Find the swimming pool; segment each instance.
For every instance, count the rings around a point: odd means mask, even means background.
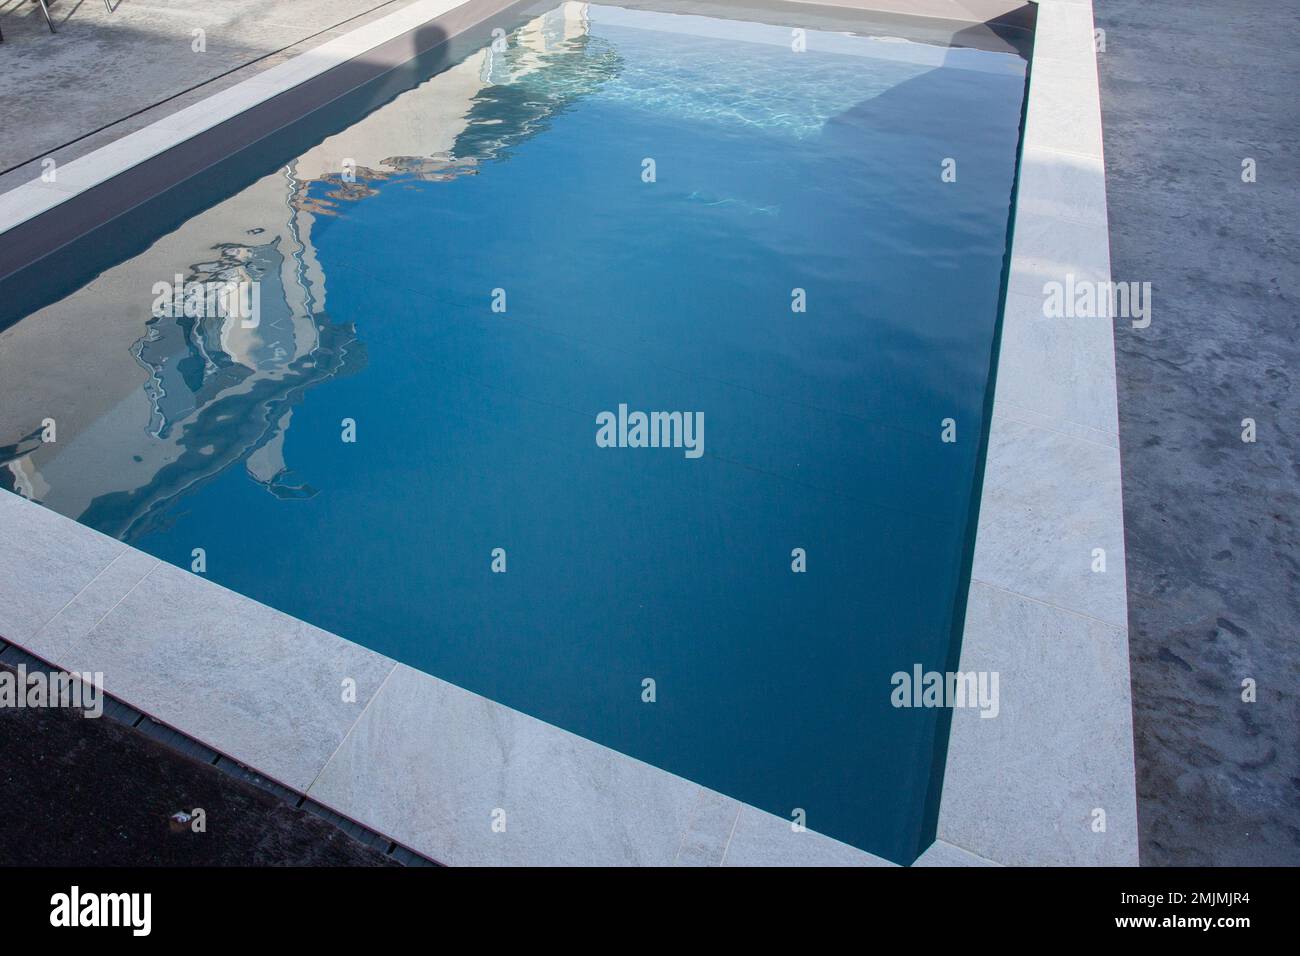
[[[377,92],[334,107],[334,132],[186,220],[142,251],[0,333],[1,426],[11,488],[184,568],[199,559],[211,579],[429,672],[644,760],[891,859],[907,862],[933,837],[946,712],[891,707],[892,673],[952,669],[961,624],[1026,75],[1021,52],[899,39],[924,28],[895,22],[884,37],[852,17],[798,35],[781,6],[727,20],[572,4],[522,15],[518,28],[388,98]],[[256,283],[257,320],[165,313],[177,286],[210,281]],[[663,447],[639,447],[635,413],[666,413]],[[45,420],[57,423],[57,440],[40,441]]]

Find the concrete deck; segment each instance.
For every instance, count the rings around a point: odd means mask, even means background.
[[[0,82],[5,108],[0,117],[0,192],[40,176],[40,160],[52,156],[60,165],[112,142],[129,133],[408,5],[412,0],[227,0],[220,4],[131,0],[116,1],[111,14],[99,3],[56,3],[50,8],[58,34],[50,35],[38,7],[25,0],[0,1],[1,54],[5,66]],[[193,51],[195,29],[204,30],[205,52]]]
[[[1300,402],[1296,291],[1300,283],[1300,157],[1299,54],[1300,8],[1290,0],[1262,0],[1246,12],[1234,6],[1159,0],[1097,0],[1097,25],[1106,31],[1107,49],[1099,57],[1111,218],[1110,239],[1115,277],[1153,282],[1155,309],[1150,328],[1116,327],[1129,577],[1130,624],[1142,859],[1154,865],[1298,865],[1300,859],[1300,533]],[[1249,416],[1258,423],[1258,442],[1243,444],[1241,421]],[[1257,703],[1240,700],[1244,678],[1258,681]],[[1257,182],[1242,182],[1242,161],[1256,159]]]

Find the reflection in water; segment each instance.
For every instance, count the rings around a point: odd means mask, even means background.
[[[242,323],[222,317],[156,316],[148,321],[148,332],[133,346],[133,354],[151,376],[144,388],[153,407],[148,432],[161,439],[169,439],[177,424],[185,421],[195,410],[213,400],[227,385],[231,370],[274,373],[300,350],[287,301],[283,294],[269,296],[269,305],[256,331],[242,329]],[[262,245],[221,244],[215,262],[194,265],[183,277],[184,283],[218,281],[276,283],[282,263],[277,239]],[[242,330],[250,333],[237,339]]]
[[[143,388],[151,406],[147,434],[172,451],[144,486],[97,495],[80,520],[128,542],[157,529],[160,515],[172,498],[202,486],[235,462],[243,461],[250,477],[279,498],[304,498],[316,494],[312,486],[294,481],[281,453],[293,408],[310,388],[365,367],[365,351],[352,324],[333,324],[325,313],[316,309],[310,282],[284,286],[285,264],[279,237],[260,245],[221,244],[215,261],[192,266],[183,281],[260,281],[262,302],[259,326],[246,330],[238,317],[152,317],[131,352],[150,375]]]
[[[946,718],[940,710],[897,710],[880,688],[900,669],[942,670],[953,657],[965,582],[1025,85],[1025,61],[1013,55],[821,32],[812,53],[794,54],[788,28],[574,4],[515,33],[504,51],[481,50],[182,224],[139,255],[0,334],[0,433],[13,483],[57,510],[182,565],[202,546],[220,584],[422,671],[773,813],[801,805],[822,832],[906,863],[927,840]],[[598,451],[593,416],[628,397],[637,407],[702,411],[714,424],[705,458]],[[157,282],[258,284],[259,320],[152,317]],[[673,699],[649,717],[629,688],[644,674],[659,674]],[[816,544],[817,573],[792,575],[782,555],[804,541]],[[484,557],[501,544],[524,573],[493,576]],[[962,188],[943,184],[936,161],[959,147]],[[507,318],[488,311],[490,290],[508,287],[520,308]],[[791,290],[809,288],[812,319],[790,321]],[[651,189],[636,174],[648,149],[666,176]],[[965,421],[960,444],[938,442],[935,422]],[[343,446],[339,427],[356,420],[361,443]],[[58,441],[39,440],[45,419],[57,419]]]
[[[612,44],[583,32],[566,33],[564,28],[586,30],[586,21],[549,14],[520,29],[514,44],[503,51],[483,50],[478,75],[484,85],[474,93],[462,118],[463,128],[455,137],[453,149],[421,155],[396,155],[384,157],[376,166],[359,165],[349,171],[332,171],[300,180],[291,200],[293,207],[319,215],[334,215],[337,203],[363,200],[376,194],[378,185],[392,179],[447,182],[466,175],[476,175],[485,163],[507,159],[514,147],[549,128],[551,120],[581,98],[620,74],[624,62]]]
[[[483,49],[292,161],[287,167],[202,214],[141,256],[118,267],[55,307],[78,317],[103,306],[104,284],[138,288],[178,272],[185,282],[255,282],[260,284],[260,322],[248,330],[237,317],[150,316],[138,334],[148,298],[121,300],[120,335],[137,329],[128,351],[146,375],[141,390],[147,414],[133,397],[106,397],[80,421],[84,396],[77,396],[74,409],[59,409],[60,442],[41,442],[42,406],[0,417],[0,427],[18,437],[0,448],[0,484],[130,543],[166,526],[168,506],[242,462],[250,478],[280,499],[311,498],[317,490],[294,475],[283,454],[293,411],[310,389],[366,367],[366,351],[352,323],[332,323],[325,306],[326,278],[311,236],[317,216],[336,217],[341,204],[366,200],[388,180],[449,182],[509,156],[513,147],[548,128],[550,119],[620,72],[623,63],[612,45],[589,36],[585,4],[567,3],[519,28],[504,50]],[[106,447],[129,454],[134,473],[94,473],[74,461]],[[82,450],[58,459],[74,443]],[[242,233],[242,240],[211,240]]]
[[[513,146],[549,128],[550,120],[577,100],[620,75],[624,67],[622,58],[609,42],[587,34],[565,37],[544,31],[541,49],[523,43],[490,57],[483,73],[488,84],[475,98],[469,114],[470,125],[457,139],[457,155],[475,157],[480,161],[506,157]]]

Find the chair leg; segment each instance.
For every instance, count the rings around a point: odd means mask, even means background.
[[[53,23],[45,0],[37,0],[45,17],[48,27],[51,33],[58,33]]]
[[[114,11],[112,6],[109,0],[104,0],[104,2],[106,9],[109,13],[113,13]]]

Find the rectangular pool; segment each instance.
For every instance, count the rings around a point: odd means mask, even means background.
[[[727,6],[727,19],[686,14],[665,3],[624,7],[574,3],[513,7],[453,56],[426,54],[255,141],[230,143],[230,155],[78,239],[80,275],[67,248],[6,278],[10,312],[0,317],[0,485],[177,565],[460,686],[893,861],[909,863],[933,838],[950,712],[892,706],[893,674],[956,669],[991,395],[1027,70],[1027,33],[774,3]]]

